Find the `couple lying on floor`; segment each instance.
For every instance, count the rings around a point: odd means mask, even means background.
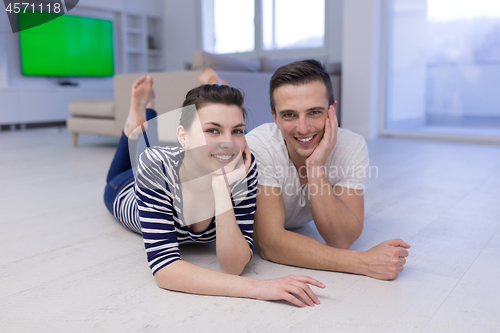
[[[108,210],[128,229],[142,234],[150,267],[159,287],[189,293],[252,298],[264,300],[286,300],[298,306],[320,304],[309,284],[323,289],[325,285],[309,276],[290,276],[274,279],[262,280],[239,276],[253,255],[253,238],[258,243],[262,258],[279,263],[307,268],[361,274],[384,280],[395,279],[402,270],[410,246],[399,239],[384,242],[366,251],[353,251],[348,249],[362,232],[364,215],[363,183],[368,162],[368,150],[363,138],[347,130],[339,128],[335,112],[336,104],[329,76],[318,61],[306,60],[282,66],[273,75],[270,82],[271,113],[275,123],[263,124],[245,135],[245,115],[242,93],[221,80],[213,70],[207,69],[198,78],[204,84],[187,92],[176,135],[181,147],[163,147],[150,144],[137,159],[137,172],[133,173],[128,144],[145,134],[147,124],[155,119],[153,83],[151,76],[142,76],[133,84],[130,112],[108,174],[104,198]],[[180,259],[178,244],[211,242],[215,240],[220,272],[200,267]],[[303,226],[312,220],[326,244],[287,229]]]

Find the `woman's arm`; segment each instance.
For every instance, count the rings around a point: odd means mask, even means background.
[[[181,260],[177,260],[162,268],[156,272],[155,277],[158,286],[165,289],[189,293],[207,295],[250,298],[264,300],[286,300],[300,307],[309,306],[320,303],[317,297],[310,288],[308,284],[323,288],[325,287],[322,283],[310,277],[302,276],[289,276],[276,279],[264,280],[260,280],[223,273],[200,267]],[[299,300],[295,295],[299,296],[303,301]]]
[[[149,263],[157,282],[158,286],[166,289],[198,294],[253,298],[265,300],[277,300],[284,299],[298,306],[313,305],[313,301],[319,304],[317,298],[307,284],[311,284],[323,288],[321,283],[309,277],[292,276],[269,280],[258,280],[217,272],[188,263],[180,259],[178,247],[177,234],[174,226],[172,196],[168,184],[169,180],[162,170],[170,168],[168,156],[163,152],[152,149],[148,149],[141,155],[136,182],[136,196],[139,213],[139,217]],[[303,302],[296,298],[293,294],[301,297]]]
[[[253,244],[252,233],[256,199],[257,169],[255,159],[250,153],[247,147],[242,154],[244,163],[239,167],[231,172],[221,176],[215,176],[212,183],[215,201],[216,247],[217,255],[219,263],[223,272],[231,274],[240,275],[244,268],[251,258]],[[231,193],[230,184],[242,178],[244,178],[236,188],[231,199]]]
[[[222,272],[236,275],[240,275],[244,268],[251,258],[251,250],[248,243],[245,239],[237,223],[230,196],[230,188],[224,183],[219,183],[214,181],[213,186],[215,201],[215,205],[216,243],[216,250],[217,256]]]

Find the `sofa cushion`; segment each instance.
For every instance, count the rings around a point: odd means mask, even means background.
[[[80,100],[74,101],[69,103],[69,111],[72,116],[99,118],[113,119],[115,117],[114,110],[114,100],[99,100],[90,99],[86,100]]]
[[[297,58],[280,58],[276,59],[272,58],[262,57],[261,59],[260,57],[261,65],[261,71],[264,72],[271,72],[273,73],[280,67],[299,60],[301,59]]]
[[[192,70],[201,70],[209,67],[217,71],[228,71],[251,72],[260,72],[260,60],[257,58],[244,59],[236,57],[230,56],[212,54],[199,50],[192,53]]]
[[[116,136],[120,136],[122,132],[121,129],[117,132],[116,127],[115,120],[111,119],[104,119],[84,117],[71,117],[67,119],[66,123],[68,131],[75,133],[87,133],[107,135]]]

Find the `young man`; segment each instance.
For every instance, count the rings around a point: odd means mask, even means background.
[[[403,269],[410,246],[399,239],[384,242],[364,252],[347,250],[362,233],[364,214],[364,197],[363,185],[366,169],[369,163],[367,147],[364,138],[345,129],[339,128],[335,113],[336,107],[330,78],[320,63],[313,59],[291,63],[278,69],[271,79],[270,86],[271,112],[275,123],[264,124],[247,134],[247,142],[258,163],[259,182],[254,227],[254,238],[259,246],[263,258],[274,262],[308,268],[361,274],[384,280],[395,279]],[[305,225],[313,220],[326,245],[302,234],[287,230]]]

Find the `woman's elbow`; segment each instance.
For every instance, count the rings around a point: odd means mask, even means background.
[[[241,275],[244,269],[250,260],[251,259],[251,255],[249,255],[247,259],[246,257],[245,259],[238,262],[229,263],[223,264],[220,263],[221,271],[222,272],[224,273],[238,276]]]
[[[159,288],[164,289],[170,289],[168,285],[168,279],[164,278],[164,277],[157,273],[154,277],[155,277],[156,283]]]
[[[244,258],[239,259],[241,260],[237,260],[229,262],[223,262],[219,261],[220,266],[221,268],[221,272],[232,275],[236,275],[237,276],[241,275],[244,269],[251,259],[251,253],[250,253]]]
[[[227,268],[221,268],[221,271],[224,273],[237,276],[241,275],[243,271],[245,266],[241,267],[237,267]]]
[[[173,286],[172,283],[174,279],[172,276],[171,270],[172,268],[172,264],[163,267],[154,273],[154,278],[155,276],[156,283],[159,288],[170,290],[173,290]]]

